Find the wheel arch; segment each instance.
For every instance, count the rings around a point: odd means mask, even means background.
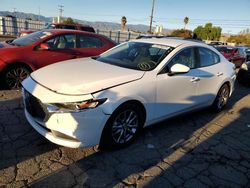
[[[101,146],[104,138],[105,130],[105,129],[112,115],[113,114],[120,109],[123,105],[132,103],[137,105],[142,111],[143,115],[143,121],[141,129],[142,128],[143,128],[145,124],[146,118],[146,109],[142,102],[138,100],[134,99],[130,99],[132,100],[128,100],[123,102],[116,107],[107,121],[103,127],[103,128],[100,139],[99,143]]]
[[[219,88],[217,92],[218,93],[221,87],[226,84],[229,88],[230,92],[230,96],[231,96],[233,89],[232,91],[232,86],[230,82],[230,81],[227,80],[223,82],[223,83]]]
[[[35,71],[34,70],[34,68],[28,64],[23,62],[11,62],[13,63],[9,63],[3,68],[2,72],[6,71],[8,68],[15,66],[24,66],[26,68],[31,72]]]

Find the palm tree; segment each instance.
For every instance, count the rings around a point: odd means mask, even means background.
[[[186,27],[189,21],[189,19],[190,18],[186,17],[184,19],[184,25],[185,23],[184,30],[186,30]]]
[[[121,21],[121,31],[125,31],[125,27],[126,27],[127,20],[125,16],[122,16]]]

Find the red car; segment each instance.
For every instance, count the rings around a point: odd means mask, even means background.
[[[84,31],[91,32],[95,33],[95,31],[93,27],[87,25],[77,24],[70,24],[58,23],[54,23],[56,24],[51,24],[47,25],[44,29],[68,29],[79,30]],[[24,30],[19,33],[20,37],[25,36],[25,35],[30,34],[39,30]]]
[[[46,30],[38,31],[20,38],[0,43],[0,68],[1,82],[5,87],[10,89],[19,88],[22,80],[26,78],[31,72],[35,70],[50,64],[57,62],[71,59],[85,57],[96,56],[111,48],[115,46],[115,43],[106,37],[104,36],[93,33],[74,30],[65,30],[61,29],[59,30],[53,29],[55,30]]]
[[[240,48],[228,46],[215,46],[216,49],[227,59],[231,62],[235,64],[236,67],[240,67],[246,60],[246,55]]]

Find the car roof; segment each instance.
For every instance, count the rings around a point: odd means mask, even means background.
[[[198,41],[186,39],[174,38],[143,38],[141,39],[134,40],[132,41],[139,42],[148,43],[164,45],[170,46],[175,48],[181,45],[196,45],[208,47],[210,48],[207,44],[203,43],[202,42],[197,40]]]
[[[87,25],[76,23],[72,24],[64,23],[52,23],[52,25],[59,25],[72,26],[79,26],[86,27],[90,27],[93,28],[89,25]]]
[[[81,34],[85,33],[83,34],[96,35],[98,34],[90,32],[79,30],[64,29],[44,29],[40,31],[42,31],[51,32],[49,33],[56,34],[71,33],[83,33]]]

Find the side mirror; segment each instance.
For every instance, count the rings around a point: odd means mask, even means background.
[[[46,43],[41,43],[39,47],[39,50],[50,50],[50,46]]]
[[[187,66],[180,64],[176,63],[178,64],[173,65],[170,69],[170,71],[169,75],[179,74],[183,74],[189,72],[190,70],[191,69]]]

